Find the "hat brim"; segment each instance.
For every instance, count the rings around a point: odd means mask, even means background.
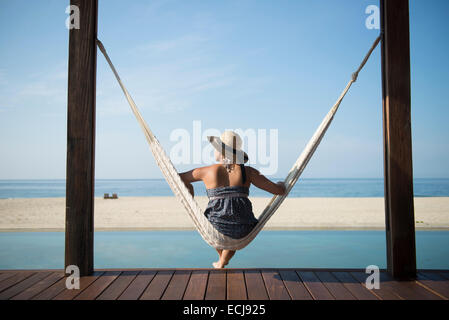
[[[207,138],[210,143],[211,143],[213,147],[225,157],[232,160],[234,162],[239,164],[248,162],[249,158],[247,154],[242,150],[238,150],[231,147],[222,142],[222,141],[219,137],[213,136],[208,136]]]

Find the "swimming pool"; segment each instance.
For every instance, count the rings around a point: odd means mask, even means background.
[[[242,251],[238,251],[229,264],[230,268],[282,268],[364,268],[369,265],[376,265],[382,268],[386,268],[386,243],[384,231],[262,231],[256,239]],[[215,250],[207,245],[196,231],[95,231],[95,249],[94,264],[96,268],[209,268],[217,258]],[[27,269],[64,268],[64,232],[1,232],[0,237],[0,269]],[[449,231],[416,231],[417,267],[420,269],[449,269]]]

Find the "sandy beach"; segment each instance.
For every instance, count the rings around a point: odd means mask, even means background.
[[[288,198],[266,226],[266,230],[343,229],[385,229],[384,204],[384,198]],[[122,197],[118,199],[95,198],[95,230],[175,230],[179,229],[190,230],[195,229],[192,222],[175,197]],[[65,223],[65,198],[43,198],[39,199],[0,199],[0,231],[63,231]],[[415,223],[416,229],[449,229],[449,197],[432,197],[428,198],[415,198]],[[251,198],[255,215],[258,216],[271,198]],[[202,208],[206,207],[207,197],[198,197],[197,200]]]

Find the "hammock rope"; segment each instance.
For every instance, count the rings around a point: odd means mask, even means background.
[[[121,80],[102,43],[97,38],[97,45],[107,61],[117,80],[146,138],[156,162],[176,197],[180,200],[201,236],[208,244],[218,249],[237,250],[242,249],[248,245],[257,235],[280,206],[291,190],[299,178],[320,143],[332,121],[340,105],[353,83],[356,82],[359,73],[363,68],[374,50],[377,46],[381,39],[380,35],[374,42],[359,67],[352,75],[351,79],[335,103],[325,117],[290,170],[284,181],[286,188],[286,192],[283,196],[277,195],[273,196],[268,204],[258,218],[258,222],[251,232],[246,236],[240,239],[234,239],[224,235],[216,230],[204,215],[202,210],[181,179],[173,164],[156,137],[152,132],[142,116],[134,101]]]

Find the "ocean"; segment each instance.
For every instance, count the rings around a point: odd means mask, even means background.
[[[355,179],[313,179],[300,179],[290,193],[289,197],[384,197],[384,180],[379,178]],[[136,196],[140,197],[163,196],[173,196],[172,192],[164,179],[97,179],[95,183],[95,197],[101,197],[106,193],[115,193],[119,196]],[[65,197],[65,191],[66,183],[64,179],[58,180],[0,180],[0,199],[15,198],[42,198]],[[414,197],[449,197],[449,178],[414,178]],[[252,186],[249,195],[259,197],[270,197],[269,193]],[[194,183],[195,195],[206,196],[205,189],[203,183]],[[273,179],[279,182],[280,179]]]

